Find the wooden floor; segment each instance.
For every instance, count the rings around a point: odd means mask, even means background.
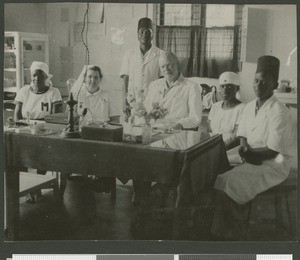
[[[21,198],[21,235],[20,240],[30,241],[35,240],[135,240],[139,239],[146,240],[168,240],[172,239],[172,215],[170,210],[163,210],[158,209],[159,193],[152,194],[153,206],[149,211],[156,212],[155,221],[152,219],[147,220],[148,212],[143,215],[146,219],[144,227],[139,229],[139,233],[134,233],[134,229],[131,228],[131,224],[137,213],[137,209],[131,204],[132,189],[132,185],[117,185],[117,198],[116,203],[111,202],[110,194],[90,192],[84,184],[69,181],[65,192],[63,204],[60,208],[53,202],[53,195],[51,190],[44,190],[44,201],[36,204],[28,204]],[[295,240],[295,238],[287,233],[285,228],[276,229],[274,221],[274,210],[271,197],[264,200],[254,205],[255,210],[250,222],[249,233],[251,240],[256,241],[286,241]],[[188,240],[195,240],[208,241],[215,240],[209,235],[209,230],[203,231],[203,226],[201,230],[196,226],[191,226],[191,231]],[[295,217],[296,199],[296,194],[290,200],[293,209],[292,213]]]

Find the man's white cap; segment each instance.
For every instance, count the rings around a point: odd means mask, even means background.
[[[237,74],[233,72],[225,72],[221,74],[219,78],[219,84],[222,85],[227,84],[231,84],[239,86],[240,84],[240,80],[238,74]]]

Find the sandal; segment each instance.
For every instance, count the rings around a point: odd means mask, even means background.
[[[32,204],[36,203],[36,202],[35,198],[34,193],[30,193],[26,195],[26,200],[25,198],[26,203]]]
[[[39,191],[31,192],[30,193],[26,195],[26,202],[30,204],[38,203],[44,201],[44,197],[42,195],[41,190],[37,190]]]

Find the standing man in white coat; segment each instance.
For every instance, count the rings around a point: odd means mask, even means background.
[[[138,46],[127,51],[124,56],[121,65],[120,76],[123,80],[123,84],[122,88],[123,92],[123,112],[125,112],[126,106],[129,102],[129,104],[133,101],[143,101],[147,93],[150,82],[156,80],[161,76],[158,61],[159,56],[162,51],[158,48],[152,45],[153,33],[152,20],[146,17],[140,19],[138,23],[138,28],[137,32],[138,36],[139,46]]]
[[[161,75],[158,62],[159,55],[163,51],[153,45],[152,46],[153,32],[152,20],[146,17],[139,19],[137,33],[139,44],[140,45],[127,51],[124,56],[121,65],[120,76],[123,80],[122,88],[123,94],[123,112],[129,115],[130,111],[131,102],[137,101],[138,102],[143,102],[145,97],[147,94],[150,82],[159,78]],[[139,204],[143,198],[143,194],[149,194],[151,188],[151,184],[138,181],[133,181],[134,192],[132,200],[134,204]]]
[[[279,66],[280,62],[276,57],[270,56],[263,56],[258,59],[257,69],[254,80],[253,88],[257,98],[246,105],[237,132],[237,136],[240,140],[239,154],[241,158],[242,164],[225,173],[218,176],[215,183],[215,188],[218,192],[217,205],[212,228],[212,233],[219,237],[233,239],[247,239],[247,233],[246,232],[248,204],[256,195],[283,182],[289,176],[290,166],[292,134],[293,133],[291,116],[289,111],[285,105],[279,102],[273,94],[273,90],[277,88],[278,84]]]
[[[151,111],[153,107],[158,105],[161,107],[166,108],[168,112],[165,118],[157,121],[158,125],[163,128],[182,129],[198,129],[202,118],[202,103],[200,90],[196,83],[193,82],[186,78],[184,78],[180,71],[179,63],[177,57],[172,52],[164,52],[160,55],[159,62],[160,68],[164,78],[159,79],[150,83],[149,90],[144,103],[147,111]]]

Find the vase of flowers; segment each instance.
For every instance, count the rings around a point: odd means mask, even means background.
[[[152,129],[151,125],[150,125],[146,123],[142,125],[142,143],[145,144],[149,144],[151,142],[152,134]]]
[[[143,144],[147,144],[151,142],[152,132],[152,127],[151,123],[161,118],[164,118],[167,113],[167,109],[160,107],[158,103],[153,103],[152,106],[152,110],[148,113],[143,103],[141,102],[136,102],[133,107],[134,111],[134,115],[135,115],[140,118],[144,118],[144,122],[142,125],[142,142]]]

